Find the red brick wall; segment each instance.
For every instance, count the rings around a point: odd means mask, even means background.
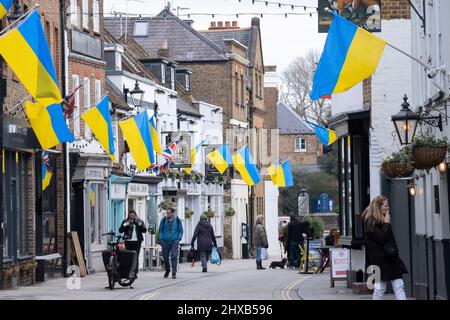
[[[317,164],[317,155],[319,148],[319,144],[317,138],[313,135],[280,135],[279,140],[280,147],[279,151],[280,155],[280,158],[290,160],[291,165],[313,165]],[[306,148],[306,152],[294,152],[294,139],[297,137],[306,138],[307,147]]]
[[[410,19],[411,17],[411,9],[409,5],[407,0],[383,0],[381,4],[382,6],[382,19],[386,20],[397,19]]]

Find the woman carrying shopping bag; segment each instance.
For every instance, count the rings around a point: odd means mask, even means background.
[[[256,247],[256,260],[257,270],[262,270],[267,269],[262,266],[262,262],[263,258],[267,259],[267,257],[262,257],[262,253],[263,249],[267,249],[268,247],[268,243],[266,231],[264,225],[264,220],[263,215],[258,215],[256,219],[253,235],[253,243]],[[263,254],[265,254],[264,251]]]
[[[202,213],[200,220],[195,229],[191,243],[191,247],[193,248],[196,240],[197,240],[197,249],[200,253],[200,258],[202,266],[202,272],[207,272],[207,263],[211,254],[213,246],[217,249],[217,244],[213,229],[210,223],[207,219],[207,215]]]

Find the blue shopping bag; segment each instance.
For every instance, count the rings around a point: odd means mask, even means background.
[[[213,247],[212,250],[210,258],[210,262],[213,264],[215,264],[220,265],[221,261],[221,258],[216,247]]]

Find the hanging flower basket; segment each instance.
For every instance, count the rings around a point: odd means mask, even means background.
[[[194,213],[192,209],[186,207],[185,210],[185,217],[186,219],[190,219],[192,217]]]
[[[227,207],[229,208],[226,208],[224,212],[225,216],[229,217],[233,217],[234,216],[236,212],[235,211],[232,207]]]
[[[447,151],[447,147],[416,147],[412,149],[412,158],[414,162],[414,167],[417,169],[430,169],[438,165],[445,160],[446,155]]]
[[[169,209],[170,208],[175,208],[176,204],[176,203],[169,200],[164,200],[166,201],[162,201],[158,206],[160,209],[165,210]]]
[[[209,219],[210,217],[210,219],[215,217],[215,212],[213,210],[209,209],[208,210],[203,212],[203,214],[206,214]]]
[[[415,169],[412,163],[401,163],[392,161],[388,161],[383,163],[381,168],[383,172],[387,177],[392,178],[403,177],[407,177],[412,175]]]
[[[431,134],[427,134],[422,136],[417,137],[413,142],[412,147],[412,159],[414,162],[414,167],[419,170],[422,169],[428,170],[438,165],[445,160],[447,152],[448,146],[447,142],[447,138],[439,139]]]
[[[381,170],[387,177],[392,178],[408,177],[412,175],[415,169],[411,160],[411,148],[408,146],[406,146],[397,152],[395,152],[390,156],[384,159],[383,164],[382,162]]]

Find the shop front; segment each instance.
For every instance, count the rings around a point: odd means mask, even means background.
[[[71,167],[75,170],[72,180],[71,209],[71,224],[73,231],[77,231],[81,246],[89,272],[104,271],[104,268],[101,255],[101,251],[107,249],[107,236],[101,235],[109,231],[108,220],[109,205],[108,194],[108,189],[109,183],[108,178],[111,166],[111,162],[108,157],[100,155],[93,156],[72,154]]]
[[[109,196],[110,202],[109,209],[110,207],[108,218],[108,230],[116,233],[117,235],[120,227],[121,223],[126,217],[126,197],[128,184],[132,178],[128,176],[124,176],[112,174],[109,179]]]

